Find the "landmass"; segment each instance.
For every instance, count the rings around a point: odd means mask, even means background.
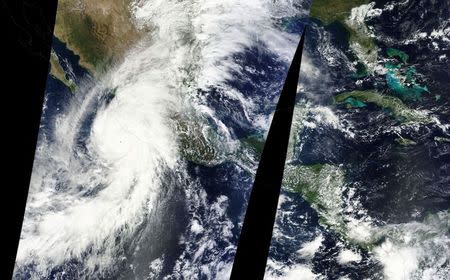
[[[365,103],[372,103],[380,107],[389,111],[395,117],[400,121],[404,123],[414,122],[415,123],[431,123],[432,119],[423,112],[408,108],[399,98],[382,94],[374,90],[366,90],[364,91],[355,91],[342,93],[337,95],[333,97],[335,103],[340,104],[347,103],[348,98],[352,98],[358,101]]]
[[[244,147],[251,150],[256,157],[260,157],[261,153],[262,154],[265,142],[265,140],[262,135],[250,135],[250,136],[240,139],[241,142]]]
[[[311,7],[310,14],[311,17],[319,20],[326,26],[336,22],[342,25],[349,35],[349,44],[354,53],[363,64],[363,66],[359,65],[359,68],[363,67],[363,69],[358,69],[358,75],[362,76],[365,75],[367,70],[372,70],[374,64],[377,60],[377,49],[373,39],[369,36],[370,34],[368,29],[364,22],[365,11],[364,7],[358,8],[362,5],[367,4],[371,1],[365,0],[340,0],[336,1],[326,0],[314,0]]]
[[[387,55],[390,57],[395,57],[399,59],[404,63],[406,63],[409,57],[406,53],[400,50],[392,48],[388,48],[387,51]]]
[[[335,21],[344,22],[350,14],[352,8],[365,4],[369,2],[368,0],[339,0],[335,1],[329,0],[313,0],[310,11],[310,16],[317,19],[321,21],[326,25],[330,24]]]
[[[352,228],[357,222],[352,223],[345,215],[344,191],[346,190],[345,173],[341,166],[329,164],[322,164],[321,163],[308,165],[287,165],[284,172],[283,183],[284,187],[293,192],[300,194],[303,198],[312,208],[316,210],[319,216],[319,222],[322,226],[331,228],[345,240],[349,240],[365,249],[370,249],[375,241],[369,235],[365,236],[360,235]]]
[[[112,63],[120,60],[124,54],[143,34],[143,30],[140,30],[134,25],[132,16],[130,12],[130,4],[132,0],[116,0],[112,1],[106,0],[59,0],[58,5],[54,32],[54,36],[67,45],[67,47],[80,57],[79,64],[95,76],[102,72]]]
[[[198,164],[209,166],[220,163],[224,158],[223,152],[217,144],[219,141],[214,142],[214,138],[219,138],[213,131],[203,131],[201,121],[197,122],[180,118],[176,118],[176,132],[177,130],[180,153],[185,159]]]
[[[347,186],[344,169],[340,165],[324,164],[301,165],[287,165],[284,172],[283,186],[289,190],[302,196],[304,200],[310,204],[312,208],[316,210],[319,216],[319,223],[323,226],[333,230],[345,242],[349,242],[370,253],[388,238],[392,240],[398,240],[403,237],[398,235],[399,227],[383,226],[374,226],[374,220],[361,209],[356,209],[358,202],[349,202],[355,198],[351,193],[354,192]],[[425,224],[432,224],[441,227],[441,221],[448,217],[449,210],[445,210],[436,214],[429,213],[421,222]],[[353,211],[357,210],[358,216],[348,215],[349,210]],[[424,238],[420,234],[417,239]],[[443,223],[444,231],[447,224]],[[404,224],[407,230],[408,224]],[[430,234],[426,232],[422,234]]]
[[[329,205],[327,201],[319,198],[323,190],[321,182],[324,176],[329,176],[333,180],[342,175],[331,168],[333,167],[322,164],[314,164],[312,165],[289,165],[285,170],[285,174],[283,180],[283,184],[293,191],[300,193],[309,204],[316,208],[323,210],[330,210],[334,205]],[[330,204],[336,199],[331,199]],[[327,191],[321,195],[328,193],[328,189]],[[324,173],[326,168],[328,172]]]
[[[417,144],[418,143],[410,139],[402,137],[398,137],[400,138],[396,138],[395,141],[398,144],[402,146],[412,146]]]
[[[50,75],[57,79],[66,85],[72,93],[74,92],[76,88],[76,83],[72,80],[67,78],[64,70],[60,63],[60,60],[56,53],[52,50],[51,52],[50,59]]]

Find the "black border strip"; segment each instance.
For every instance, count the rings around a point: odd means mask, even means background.
[[[283,175],[294,109],[301,62],[302,55],[305,37],[305,27],[287,75],[271,124],[256,174],[237,248],[230,279],[263,279],[265,271],[271,240]]]
[[[2,145],[1,158],[3,165],[2,170],[1,185],[2,225],[3,238],[2,243],[2,266],[0,279],[11,279],[14,267],[30,180],[38,133],[47,77],[48,75],[50,54],[57,4],[57,0],[0,0],[0,19],[6,35],[2,42],[2,58],[1,63],[2,69],[1,82],[2,98],[2,139],[8,142]]]

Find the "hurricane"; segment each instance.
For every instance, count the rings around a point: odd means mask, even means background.
[[[450,278],[449,193],[449,167],[450,135],[448,54],[449,50],[448,2],[426,0],[386,1],[256,0],[248,1],[226,0],[127,0],[121,1],[59,0],[58,8],[38,140],[13,279],[229,279],[253,181],[271,121],[289,66],[302,33],[307,30],[284,176],[264,279],[446,279]]]
[[[124,263],[136,257],[141,246],[135,240],[144,232],[158,226],[149,224],[154,213],[165,215],[161,197],[177,190],[184,196],[189,220],[182,238],[200,239],[199,243],[187,245],[174,265],[173,273],[194,279],[196,275],[227,276],[236,244],[229,239],[237,235],[230,230],[236,226],[227,216],[228,197],[221,195],[211,202],[206,201],[206,192],[200,189],[201,183],[187,171],[188,167],[182,155],[189,156],[191,160],[210,164],[228,161],[239,172],[255,169],[255,161],[241,156],[240,130],[252,128],[262,133],[268,129],[269,109],[275,105],[277,91],[270,88],[242,89],[242,84],[253,83],[247,73],[264,78],[266,70],[279,77],[276,82],[280,85],[299,35],[281,31],[277,24],[281,18],[306,15],[300,4],[289,1],[252,1],[245,3],[237,1],[136,1],[129,6],[135,25],[147,32],[143,38],[128,50],[123,60],[95,79],[88,76],[78,82],[79,86],[57,113],[50,114],[47,109],[50,96],[46,99],[17,259],[15,276],[18,280],[27,275],[34,279],[72,275],[83,279],[116,277]],[[251,52],[257,57],[255,63],[263,63],[263,56],[271,56],[278,68],[265,67],[261,69],[250,65],[242,65],[238,59],[247,52]],[[225,247],[217,241],[215,230],[221,231],[220,238],[226,245],[228,256],[222,259],[222,253],[210,258],[210,264],[204,264],[201,256]],[[158,266],[165,258],[164,253],[145,268],[149,274],[162,273]],[[230,107],[217,108],[213,102],[229,103],[241,109],[234,114]],[[209,145],[211,150],[201,152],[195,141]],[[241,80],[241,88],[230,83],[236,78]],[[149,242],[162,242],[157,239]]]

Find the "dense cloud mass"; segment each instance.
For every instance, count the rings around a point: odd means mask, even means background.
[[[185,1],[135,0],[122,7],[101,1],[96,6],[80,1],[75,4],[60,0],[59,12],[67,18],[57,21],[45,101],[29,193],[13,279],[228,279],[251,186],[270,121],[291,60],[304,26],[308,28],[286,167],[266,273],[266,279],[445,279],[450,277],[449,260],[449,142],[448,53],[449,49],[448,4],[431,1],[335,1],[331,8],[328,1],[211,0]],[[121,17],[110,19],[106,14],[121,13]],[[124,24],[114,32],[116,22]],[[116,47],[121,56],[111,52]]]

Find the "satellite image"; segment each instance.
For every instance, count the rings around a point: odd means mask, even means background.
[[[374,1],[360,0],[59,0],[37,146],[13,279],[229,279],[250,192],[277,101],[302,32],[307,28],[297,95],[281,192],[265,275],[265,279],[415,279],[450,279],[450,2],[431,0]]]

